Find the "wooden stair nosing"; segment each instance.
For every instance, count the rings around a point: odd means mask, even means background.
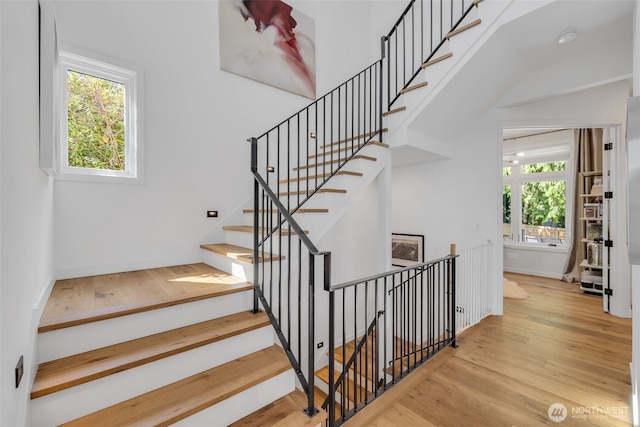
[[[196,413],[291,369],[291,366],[283,350],[276,345],[240,358],[141,395],[61,425],[69,427],[96,425],[147,425],[166,426]]]
[[[38,328],[38,333],[44,333],[66,328],[120,317],[154,310],[197,301],[208,299],[240,292],[248,291],[253,289],[252,284],[243,281],[234,283],[220,283],[216,289],[210,289],[204,290],[190,294],[182,294],[178,296],[165,297],[149,300],[142,302],[137,302],[111,307],[106,307],[98,308],[86,313],[74,313],[66,315],[61,315],[46,319],[42,319]],[[233,275],[214,269],[226,276],[230,277]]]
[[[316,190],[311,189],[307,190],[303,190],[286,192],[282,192],[278,193],[278,196],[286,196],[305,195],[314,192]],[[342,189],[325,188],[321,188],[316,191],[316,193],[327,193],[342,194],[346,194],[348,190]]]
[[[307,397],[301,390],[297,389],[292,392],[271,403],[260,409],[233,423],[228,427],[247,427],[264,426],[299,427],[314,426],[318,423],[322,423],[326,418],[326,412],[321,410],[311,418],[302,411],[307,405]]]
[[[321,153],[310,155],[307,157],[310,159],[329,156],[332,154],[336,154],[350,149],[355,150],[359,149],[368,145],[376,145],[381,147],[388,148],[389,145],[381,142],[372,140],[364,144],[355,145],[347,146],[329,151],[325,151]]]
[[[322,208],[301,208],[294,213],[328,213],[330,209]],[[259,209],[258,212],[261,213],[271,213],[276,214],[281,211],[275,209]],[[255,209],[244,209],[243,212],[245,214],[253,214]]]
[[[341,161],[342,159],[339,160],[335,159],[337,160],[323,162],[321,163],[306,165],[297,167],[292,170],[297,170],[308,169],[321,166],[328,165],[332,163],[336,163]],[[369,156],[361,155],[354,155],[351,160],[355,160],[360,159],[372,161],[377,161],[377,159],[373,157]]]
[[[326,393],[321,389],[317,386],[315,386],[314,399],[316,403],[317,408],[322,410],[322,405],[329,395]],[[336,414],[342,413],[342,409],[339,403],[336,400],[335,408]]]
[[[352,378],[348,377],[346,382],[348,394],[344,397],[354,403],[353,399],[351,399],[354,389],[357,390],[358,397],[362,397],[362,399],[359,399],[357,403],[359,403],[363,400],[365,396],[370,396],[373,394],[371,390],[362,386],[362,384],[358,381],[357,386],[354,382]],[[316,377],[322,380],[325,384],[329,384],[329,370],[327,366],[320,369],[315,372]],[[334,369],[334,379],[336,382],[339,377],[341,373]]]
[[[401,94],[405,94],[414,90],[424,87],[428,85],[428,82],[425,81],[408,87],[400,91]]]
[[[424,69],[430,66],[447,59],[453,56],[453,53],[448,53],[438,57],[430,60],[424,63],[421,67]]]
[[[82,384],[196,348],[216,342],[256,329],[270,325],[268,317],[263,313],[243,312],[155,334],[129,341],[39,364],[36,376],[31,393],[31,399],[37,398]]]
[[[254,233],[254,226],[223,226],[223,230],[228,231],[245,232],[250,233]],[[283,235],[296,235],[297,233],[292,230],[281,230],[277,232]],[[260,233],[264,234],[271,231],[264,228],[260,228]],[[310,232],[307,230],[302,230],[306,235]]]
[[[476,7],[483,1],[485,0],[474,0],[474,2],[473,2]]]
[[[243,247],[226,243],[222,243],[220,244],[204,244],[200,245],[200,248],[211,252],[217,253],[226,257],[253,264],[254,263],[253,250],[248,248]],[[285,259],[285,257],[275,254],[265,253],[264,256],[259,256],[258,263],[273,261],[277,261],[281,259]]]
[[[481,24],[481,19],[477,19],[467,24],[453,30],[446,35],[445,38],[448,39],[478,25]]]
[[[338,145],[355,140],[372,136],[378,133],[380,133],[376,131],[372,132],[370,132],[363,134],[357,135],[340,140],[330,143],[321,145],[320,148],[325,149],[323,148],[328,148],[335,145]],[[381,131],[384,132],[388,132],[388,128],[382,128]]]
[[[383,118],[384,117],[400,112],[404,111],[408,108],[406,106],[402,106],[382,113]]]
[[[317,179],[323,179],[331,175],[331,173],[324,173],[324,174],[296,177],[288,179],[281,179],[278,183],[283,184],[304,181],[309,181]],[[360,178],[364,174],[360,172],[347,171],[339,170],[333,176],[343,175],[354,176],[359,176]]]

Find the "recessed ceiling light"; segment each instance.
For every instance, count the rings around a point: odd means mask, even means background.
[[[574,30],[569,30],[564,32],[559,36],[557,40],[558,44],[565,44],[570,42],[577,38],[577,32]]]
[[[517,155],[515,156],[521,157],[525,155],[525,153],[523,152],[519,152],[515,154]]]

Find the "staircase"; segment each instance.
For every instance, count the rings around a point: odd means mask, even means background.
[[[295,402],[300,400],[291,366],[281,347],[275,345],[273,330],[264,312],[252,313],[252,285],[221,270],[202,264],[187,265],[58,281],[55,285],[40,323],[38,343],[40,364],[31,392],[32,424],[39,426],[167,425],[179,422],[183,425],[229,425],[278,399]],[[312,419],[303,414],[300,406],[299,414],[280,419],[282,426],[315,426],[322,422],[322,413]]]
[[[453,37],[482,25],[482,19],[469,15],[482,0],[464,3],[457,23],[451,14],[451,32],[441,30],[442,39],[409,73],[391,70],[391,58],[402,55],[392,49],[393,36],[397,38],[402,18],[383,42],[387,44],[387,59],[377,62],[316,102],[252,141],[252,170],[256,177],[255,198],[224,223],[218,242],[201,244],[203,263],[59,281],[55,286],[40,324],[38,342],[40,364],[31,395],[33,425],[180,425],[251,426],[264,425],[302,427],[323,425],[328,415],[321,407],[334,400],[332,411],[341,420],[328,419],[329,425],[339,425],[421,362],[416,354],[429,346],[429,357],[436,352],[433,342],[414,344],[393,334],[392,367],[381,365],[375,356],[382,351],[373,329],[341,346],[329,339],[330,349],[319,358],[315,346],[315,308],[316,276],[321,276],[325,291],[331,291],[330,254],[318,251],[312,243],[325,235],[359,193],[391,164],[391,154],[409,117],[433,84],[425,77],[430,69],[440,67],[455,55],[449,42]],[[455,334],[437,343],[438,349],[455,342]],[[389,88],[387,96],[371,94],[384,86]],[[385,66],[390,81],[382,81]],[[326,322],[325,311],[317,320]]]

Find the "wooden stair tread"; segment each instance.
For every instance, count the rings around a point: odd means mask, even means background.
[[[187,326],[102,348],[43,363],[39,366],[31,393],[33,399],[148,363],[259,328],[270,325],[268,317],[263,313],[243,312]]]
[[[375,131],[374,132],[370,132],[350,137],[343,139],[327,144],[322,145],[321,148],[323,149],[331,147],[335,145],[339,145],[355,140],[369,137],[375,135],[380,132]],[[384,128],[380,131],[384,132],[388,132],[388,128]]]
[[[332,173],[325,173],[323,174],[297,177],[286,179],[282,179],[278,182],[281,184],[285,184],[290,182],[309,181],[317,179],[323,179],[330,176]],[[360,172],[347,171],[343,170],[339,170],[333,175],[335,176],[342,175],[357,176],[361,177],[364,174]],[[300,213],[300,210],[296,211]]]
[[[169,425],[209,407],[292,368],[283,350],[276,345],[248,355],[128,400],[61,425],[66,426],[103,426],[108,425],[129,426],[152,425]]]
[[[250,233],[254,233],[254,226],[223,226],[223,230],[228,231],[246,232]],[[283,235],[296,235],[297,233],[295,231],[281,230],[277,232]],[[261,234],[265,234],[271,230],[261,227],[259,230]],[[306,235],[310,232],[307,230],[302,230]]]
[[[315,191],[314,189],[304,190],[285,192],[279,192],[277,196],[282,196],[303,195],[313,193],[314,191],[317,193],[332,193],[343,194],[347,193],[347,190],[343,189],[324,188],[324,187]]]
[[[454,36],[463,32],[480,24],[481,24],[481,19],[477,19],[467,24],[453,30],[446,35],[445,38],[448,39],[452,38]]]
[[[307,405],[307,398],[304,392],[297,389],[288,394],[230,425],[229,427],[248,427],[267,426],[272,427],[276,426],[281,427],[313,427],[323,423],[326,419],[326,412],[322,411],[310,418],[303,410]],[[320,406],[316,403],[316,410]]]
[[[372,140],[364,144],[354,145],[346,145],[340,148],[335,149],[330,151],[324,151],[320,153],[307,156],[310,159],[321,157],[326,157],[332,154],[341,153],[339,152],[350,150],[356,150],[363,147],[370,145],[376,145],[381,147],[388,148],[389,145],[381,142]]]
[[[220,243],[216,244],[204,244],[200,245],[200,248],[237,260],[253,264],[254,260],[253,250],[248,248],[226,243]],[[276,261],[285,258],[278,255],[267,253],[260,253],[258,260],[259,263],[263,262]]]
[[[293,170],[299,170],[312,168],[339,162],[344,161],[344,159],[335,159],[330,161],[326,161],[321,163],[305,165],[294,168]],[[351,158],[351,160],[355,160],[360,159],[371,161],[377,161],[377,159],[373,157],[369,156],[361,155],[356,155]]]
[[[406,106],[402,106],[382,113],[383,118],[384,117],[400,112],[404,111],[408,108]]]
[[[329,396],[324,391],[316,386],[315,388],[314,397],[316,408],[321,409],[322,405],[327,398]],[[340,414],[342,410],[340,405],[337,401],[336,404],[336,414]]]
[[[294,213],[328,213],[330,209],[322,208],[300,208]],[[258,212],[261,213],[272,213],[276,214],[280,211],[276,209],[267,210],[269,209],[259,209]],[[244,209],[243,212],[245,214],[252,214],[254,213],[254,209]]]
[[[430,66],[449,58],[453,56],[453,53],[448,53],[438,57],[430,60],[424,63],[421,67],[424,69]]]
[[[70,279],[60,280],[55,283],[42,315],[38,330],[41,333],[69,327],[195,301],[251,290],[252,285],[239,278],[205,264],[200,263],[185,265],[159,268]],[[132,287],[136,290],[134,296],[131,291]]]
[[[404,94],[417,89],[424,87],[428,85],[428,82],[423,82],[416,84],[403,89],[399,92],[402,94]]]
[[[347,391],[344,397],[353,402],[353,398],[354,386],[357,391],[358,402],[364,400],[365,394],[368,396],[372,395],[372,390],[364,388],[359,380],[357,387],[351,377],[346,379]],[[317,377],[327,384],[329,384],[329,370],[328,365],[314,372]],[[340,375],[340,371],[334,370],[334,381],[337,381]],[[342,387],[341,386],[338,390],[339,393]]]

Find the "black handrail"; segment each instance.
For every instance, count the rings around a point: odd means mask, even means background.
[[[411,0],[400,17],[388,33],[382,38],[387,54],[387,106],[389,110],[402,94],[402,90],[408,88],[422,70],[421,66],[431,60],[447,40],[447,36],[451,31],[455,30],[477,4],[478,0],[458,0],[460,7],[454,7],[455,0],[450,1],[450,10],[445,12],[443,0]],[[450,26],[445,25],[445,17],[450,22]],[[434,18],[439,17],[439,21],[434,22]],[[403,37],[399,47],[399,37]],[[407,42],[406,38],[410,38],[410,43]],[[424,42],[428,40],[428,47]],[[415,19],[417,14],[420,19]],[[426,17],[429,22],[424,22]],[[437,16],[433,16],[438,12]]]
[[[322,406],[327,408],[329,426],[339,426],[417,367],[447,346],[456,346],[455,314],[455,262],[458,255],[449,255],[432,261],[379,274],[327,288],[329,292],[329,395]],[[341,335],[343,344],[347,342],[346,335],[358,336],[358,324],[369,325],[362,337],[354,340],[354,352],[335,379],[335,353],[337,336]],[[341,393],[340,413],[336,414],[337,408],[336,393]],[[375,330],[375,342],[372,347],[367,344]],[[377,313],[372,322],[367,319],[371,311]],[[378,322],[382,312],[385,316],[385,322]],[[345,345],[341,356],[345,359]],[[335,300],[342,301],[341,307]]]
[[[376,329],[379,319],[384,313],[384,311],[380,310],[367,329],[367,333],[362,337],[355,347],[355,350],[347,362],[344,366],[343,371],[336,381],[334,388],[326,397],[321,406],[325,410],[330,398],[334,396],[340,386],[344,381],[349,371],[354,364],[364,345],[368,342],[369,338]],[[378,383],[378,378],[375,379],[376,387],[380,387],[381,384]]]
[[[455,260],[447,257],[432,261],[434,267],[411,267],[336,286],[331,286],[331,253],[318,250],[294,217],[303,205],[360,153],[363,148],[376,137],[383,141],[383,109],[390,108],[421,71],[422,65],[429,61],[444,44],[448,33],[456,28],[480,0],[452,0],[449,13],[443,9],[443,0],[411,0],[388,34],[381,38],[381,58],[337,87],[251,141],[251,168],[254,178],[254,312],[262,304],[308,398],[306,411],[310,415],[314,413],[315,288],[316,260],[321,259],[323,263],[322,279],[324,289],[329,293],[331,315],[329,319],[330,341],[329,375],[330,389],[335,394],[334,362],[335,293],[357,292],[363,283],[373,282],[376,311],[393,313],[390,318],[395,322],[394,316],[405,316],[409,309],[395,308],[396,296],[394,290],[387,296],[377,294],[381,285],[386,290],[386,280],[413,271],[415,275],[395,286],[402,297],[417,301],[417,277],[431,284],[442,263],[455,264]],[[366,393],[364,402],[354,404],[351,412],[342,414],[338,422],[335,417],[335,398],[329,399],[329,425],[338,425],[368,401]],[[437,319],[448,326],[446,331],[450,344],[455,345],[455,311],[448,306],[447,319]],[[448,267],[447,290],[440,292],[455,300],[455,272]],[[368,350],[363,339],[356,347],[350,366],[356,370],[356,353]],[[383,351],[379,346],[379,336],[376,331],[376,351],[389,352],[388,336],[383,339]],[[396,382],[395,358],[391,357],[393,380],[380,386],[386,388]],[[364,338],[369,335],[372,325],[377,332],[381,326],[376,315]],[[347,385],[344,371],[338,381],[343,388]],[[451,28],[444,33],[445,19],[450,21]],[[363,291],[365,300],[371,296],[366,285]],[[303,267],[302,260],[305,255],[309,257],[309,264]],[[306,296],[306,314],[302,314],[303,300]],[[363,323],[369,324],[366,306]],[[354,382],[354,397],[357,396],[357,376]],[[301,331],[306,321],[307,335],[303,336]],[[380,373],[379,361],[376,357],[375,370]],[[389,349],[395,355],[396,346],[394,342]],[[280,185],[286,185],[284,193],[277,189]],[[392,322],[392,333],[395,338],[396,326]],[[404,294],[412,286],[414,294]],[[378,386],[373,392],[374,398],[378,395]],[[406,335],[407,330],[400,330],[399,335]],[[354,317],[358,310],[357,304],[353,309]],[[431,302],[437,301],[434,294]]]

